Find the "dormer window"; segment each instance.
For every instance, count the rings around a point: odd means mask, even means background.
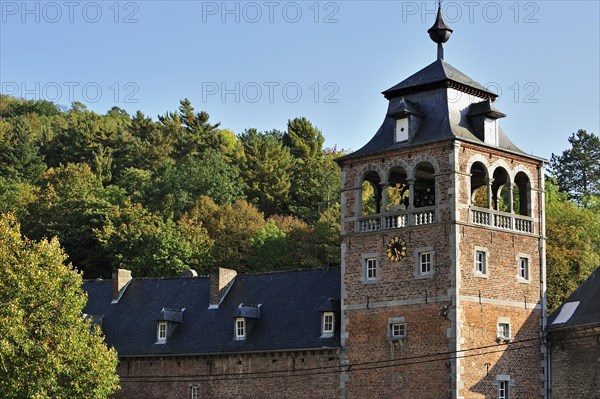
[[[234,331],[235,339],[238,340],[245,340],[246,338],[246,319],[244,318],[236,318],[234,324]]]
[[[233,315],[234,323],[234,336],[235,340],[245,340],[249,330],[257,323],[260,318],[260,310],[261,304],[255,305],[250,305],[241,303],[236,309]]]
[[[157,323],[157,344],[165,344],[168,338],[174,331],[177,327],[177,325],[183,321],[183,313],[185,309],[162,308],[158,318],[156,319]]]
[[[484,142],[491,145],[496,146],[498,145],[498,120],[487,117],[484,120]]]
[[[167,322],[165,321],[159,321],[158,323],[157,336],[157,343],[162,344],[166,343],[167,337]]]
[[[488,145],[497,146],[499,145],[498,136],[498,119],[505,117],[506,115],[497,110],[494,105],[491,98],[480,102],[471,104],[469,108],[468,117],[473,131],[478,138]]]
[[[318,309],[321,314],[321,334],[320,338],[330,338],[334,336],[336,328],[336,313],[340,313],[340,301],[336,299],[332,298],[328,298]]]
[[[405,118],[400,118],[396,120],[395,142],[397,143],[400,142],[408,140],[409,136],[409,126],[408,117],[403,117]]]
[[[332,336],[334,332],[335,324],[335,320],[334,313],[332,312],[323,312],[322,325],[322,336]]]
[[[398,143],[411,140],[418,128],[422,119],[423,115],[418,104],[409,100],[406,100],[402,97],[390,100],[387,116],[395,119],[394,143]]]

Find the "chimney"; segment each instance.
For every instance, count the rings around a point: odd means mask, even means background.
[[[124,269],[118,269],[113,271],[112,278],[112,303],[117,303],[123,294],[127,285],[132,279],[131,271]]]
[[[210,282],[209,295],[209,309],[217,309],[233,282],[237,274],[235,270],[223,268],[212,268],[209,278]]]

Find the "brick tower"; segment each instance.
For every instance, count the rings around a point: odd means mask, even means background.
[[[541,334],[545,321],[545,277],[543,169],[544,160],[524,153],[513,144],[499,127],[499,120],[506,116],[494,107],[496,95],[444,61],[442,45],[452,34],[438,9],[438,16],[429,34],[438,45],[438,57],[436,61],[383,93],[390,102],[383,124],[369,142],[359,150],[338,160],[342,170],[342,307],[341,336],[343,373],[340,381],[342,398],[355,398],[540,398],[545,396],[545,358]]]

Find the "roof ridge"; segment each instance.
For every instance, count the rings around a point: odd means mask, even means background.
[[[339,266],[331,266],[320,268],[303,268],[284,270],[276,270],[260,272],[239,274],[235,277],[257,276],[268,275],[291,273],[305,272],[326,271],[330,271],[336,269],[338,269],[342,266],[338,265]],[[166,277],[155,276],[139,277],[133,277],[132,280],[164,280],[187,279],[192,279],[209,278],[209,275],[199,275],[195,277],[172,276]],[[95,278],[97,279],[83,279],[83,282],[110,282],[113,280],[109,279]]]
[[[320,268],[303,268],[284,270],[276,270],[260,272],[243,274],[238,275],[237,277],[243,277],[250,276],[248,277],[267,275],[281,274],[292,273],[306,272],[327,271],[331,271],[335,269],[338,269],[342,266],[338,265],[339,266],[331,266]]]

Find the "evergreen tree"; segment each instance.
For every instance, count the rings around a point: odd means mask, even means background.
[[[241,174],[245,184],[245,193],[247,198],[268,216],[276,214],[285,213],[289,199],[290,189],[292,185],[295,162],[289,151],[278,138],[276,134],[267,133],[262,135],[254,129],[249,129],[240,136],[240,140],[243,146],[244,152],[241,164]]]
[[[288,125],[287,130],[283,136],[283,143],[289,148],[292,155],[304,161],[313,158],[317,158],[321,156],[322,148],[324,142],[324,138],[320,131],[313,126],[305,117],[300,118],[296,118],[292,120],[288,120]]]
[[[551,160],[551,168],[553,175],[556,179],[560,190],[567,193],[570,199],[574,199],[579,203],[585,205],[587,199],[593,195],[597,196],[600,195],[600,138],[592,133],[588,134],[585,130],[581,130],[571,135],[568,140],[572,147],[562,152],[560,156],[553,154]]]

